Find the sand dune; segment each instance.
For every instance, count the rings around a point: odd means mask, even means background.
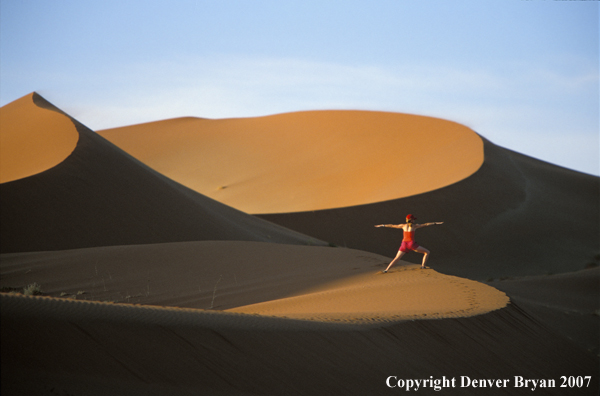
[[[544,323],[558,333],[564,335],[595,356],[600,357],[600,268],[596,267],[571,273],[528,277],[492,282],[488,284],[509,294],[512,300],[516,302],[538,320]]]
[[[480,169],[471,176],[455,184],[426,193],[373,204],[311,212],[261,215],[262,218],[336,244],[390,256],[395,255],[402,238],[402,233],[392,229],[374,228],[373,224],[390,223],[403,223],[406,213],[416,214],[419,222],[444,221],[442,226],[425,228],[417,232],[417,242],[432,251],[429,264],[440,272],[481,280],[512,276],[541,275],[582,270],[599,253],[600,227],[600,178],[566,169],[502,148],[484,139],[485,160]],[[404,259],[409,262],[419,263],[422,255],[409,252]]]
[[[378,272],[388,264],[385,257],[353,249],[228,241],[205,241],[106,247],[62,251],[3,254],[0,261],[2,287],[19,288],[37,280],[46,294],[60,298],[30,298],[2,295],[2,336],[3,366],[3,392],[15,389],[36,392],[54,390],[75,393],[105,392],[115,388],[124,393],[167,394],[206,393],[243,394],[248,392],[297,394],[328,393],[362,394],[390,392],[384,382],[388,375],[415,378],[466,376],[473,378],[554,377],[565,375],[594,375],[599,369],[595,356],[559,335],[564,329],[552,330],[514,305],[506,306],[507,296],[484,284],[441,274],[406,263],[385,274]],[[551,279],[555,288],[559,284],[562,298],[576,292],[570,302],[589,306],[594,277],[557,275]],[[588,389],[548,389],[543,394],[595,394],[598,388],[596,381]],[[540,292],[553,293],[557,290],[544,288],[542,280],[526,279],[514,282],[536,283]],[[511,389],[510,394],[529,394],[529,389]],[[463,389],[444,389],[445,394],[463,394]],[[506,394],[506,390],[488,389],[484,394]],[[586,293],[577,279],[585,281],[589,286]],[[82,299],[122,303],[92,303]],[[583,326],[575,331],[579,336],[587,328]],[[298,321],[273,316],[313,320]],[[507,287],[512,281],[496,282]],[[517,286],[510,291],[528,290]],[[131,304],[161,305],[143,307]],[[28,344],[26,350],[15,346]]]
[[[71,249],[86,247],[198,240],[248,240],[308,244],[319,244],[317,240],[248,215],[212,200],[186,188],[151,170],[46,101],[40,95],[34,94],[21,100],[33,100],[34,105],[25,106],[31,132],[43,135],[47,128],[54,130],[67,126],[70,134],[74,126],[79,136],[77,147],[63,162],[41,173],[19,180],[0,184],[1,252],[14,252]],[[56,117],[47,118],[49,108]],[[1,134],[12,132],[3,127]],[[54,124],[45,122],[59,120]]]
[[[179,119],[125,128],[117,132],[132,144],[139,140],[149,163],[167,165],[185,181],[197,178],[218,198],[263,213],[259,218],[229,207],[167,178],[104,139],[35,94],[20,100],[31,135],[64,132],[78,137],[75,149],[36,169],[41,172],[0,184],[1,246],[0,273],[1,293],[2,394],[179,394],[291,394],[388,394],[387,376],[409,379],[469,376],[473,379],[545,378],[560,381],[561,376],[594,376],[586,388],[537,390],[546,394],[598,395],[598,301],[598,269],[578,270],[598,264],[599,179],[546,164],[499,147],[457,124],[423,117],[373,112],[304,112],[252,119],[222,120]],[[417,240],[433,251],[430,270],[417,270],[413,253],[386,275],[381,273],[398,247],[400,236],[392,229],[374,229],[373,224],[400,222],[409,211],[422,221],[445,220],[444,226],[420,229]],[[435,160],[406,163],[402,141],[415,141],[415,151],[433,153]],[[41,285],[45,297],[29,297],[13,294],[34,281]],[[485,390],[482,394],[532,394],[530,387]],[[480,389],[456,387],[443,389],[444,394],[479,393]],[[491,281],[505,275],[539,275],[511,280]],[[69,145],[56,138],[55,152]],[[488,281],[488,285],[441,272]],[[419,394],[441,394],[433,389],[420,389]],[[328,247],[322,240],[353,248]]]
[[[2,384],[2,394],[122,394],[173,395],[222,394],[227,395],[272,394],[301,395],[341,394],[350,395],[385,394],[402,391],[386,387],[386,380],[390,375],[402,379],[456,378],[456,386],[438,392],[431,388],[419,389],[418,394],[436,394],[532,395],[531,387],[515,388],[512,383],[514,376],[529,378],[557,378],[564,376],[594,376],[588,388],[538,388],[534,394],[555,395],[596,395],[598,390],[597,361],[545,328],[513,305],[487,314],[466,318],[402,322],[382,327],[363,327],[236,314],[84,302],[55,299],[1,295],[2,360]],[[506,378],[512,380],[508,388],[460,388],[460,375],[476,379]]]
[[[275,213],[309,211],[358,205],[389,200],[435,190],[468,177],[481,166],[483,159],[483,145],[481,139],[469,128],[450,121],[406,114],[359,111],[309,111],[263,117],[214,120],[191,118],[175,119],[100,131],[98,133],[157,171],[207,196],[248,213]]]
[[[39,283],[46,294],[57,297],[66,296],[72,298],[206,309],[211,308],[239,312],[312,319],[322,321],[340,321],[356,323],[392,322],[409,319],[472,316],[505,307],[509,300],[504,293],[481,283],[440,274],[432,270],[421,270],[415,265],[400,265],[384,276],[381,272],[389,259],[375,254],[349,249],[247,242],[206,241],[145,245],[109,247],[50,252],[3,254],[0,269],[3,288],[21,289],[34,282]]]
[[[600,227],[600,179],[552,165],[502,148],[479,136],[468,128],[449,121],[403,114],[351,111],[315,111],[242,119],[212,120],[189,118],[168,120],[108,130],[98,132],[155,169],[219,201],[251,213],[259,213],[261,218],[338,245],[394,257],[402,238],[401,233],[388,229],[374,229],[373,224],[403,222],[406,214],[413,213],[423,222],[444,221],[444,226],[419,230],[418,242],[433,252],[431,264],[442,272],[482,280],[493,278],[577,271],[599,253]],[[421,256],[410,253],[405,260],[414,263],[420,262]]]
[[[237,241],[197,241],[160,244],[117,246],[45,252],[3,254],[0,272],[3,287],[20,288],[37,281],[47,295],[58,297],[64,293],[73,298],[207,309],[212,306],[216,309],[225,309],[297,295],[317,286],[360,274],[379,272],[386,265],[387,258],[367,252],[337,248]],[[79,297],[77,291],[85,291]]]
[[[505,307],[508,302],[508,297],[497,290],[481,283],[441,274],[433,270],[422,270],[419,265],[405,264],[386,274],[372,272],[348,278],[332,283],[322,284],[298,296],[249,305],[228,310],[232,312],[248,313],[310,320],[366,323],[389,322],[416,319],[463,317],[481,314]]]
[[[42,172],[60,163],[73,152],[79,139],[79,135],[73,124],[65,117],[53,111],[37,108],[33,101],[33,93],[0,108],[0,166],[0,183],[16,180]],[[43,129],[38,126],[45,125]]]

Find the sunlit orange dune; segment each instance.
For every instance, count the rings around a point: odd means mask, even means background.
[[[421,222],[444,221],[444,226],[426,228],[417,235],[418,243],[432,251],[431,266],[444,273],[481,280],[501,277],[577,271],[598,252],[599,181],[597,177],[562,168],[498,146],[464,126],[449,121],[407,114],[360,111],[307,111],[262,117],[216,120],[180,118],[107,130],[98,132],[160,172],[219,201],[254,214],[263,219],[337,245],[376,253],[389,257],[396,254],[402,235],[395,230],[374,228],[374,224],[403,222],[407,213],[415,214]],[[409,252],[403,260],[416,263],[421,261],[421,255]],[[555,224],[574,224],[567,233]],[[514,243],[516,229],[520,240],[528,243]]]
[[[307,111],[261,117],[212,120],[195,118],[179,118],[99,131],[99,134],[159,172],[200,193],[248,213],[259,214],[309,211],[358,205],[400,198],[438,189],[462,180],[477,171],[483,162],[483,141],[477,134],[465,126],[449,121],[428,117],[396,113],[364,111]]]
[[[234,209],[182,186],[138,161],[47,101],[36,92],[18,101],[19,112],[3,111],[2,135],[6,134],[14,138],[15,145],[25,147],[29,160],[20,160],[18,156],[2,153],[2,159],[16,170],[29,163],[38,164],[32,168],[42,173],[0,184],[0,253],[15,252],[61,250],[103,246],[203,240],[237,240],[300,244],[327,244],[312,237],[292,231]],[[39,150],[47,150],[57,154],[65,144],[48,143],[45,147],[29,148],[28,140],[46,140],[49,131],[59,136],[75,135],[78,139],[73,152],[52,156],[59,163],[47,169],[41,169],[36,159]]]
[[[73,152],[79,139],[79,135],[74,125],[68,117],[60,113],[36,106],[33,99],[35,95],[32,93],[0,108],[0,183],[16,180],[39,173],[55,166],[61,162]]]
[[[330,322],[365,323],[391,322],[404,320],[463,317],[481,314],[505,307],[510,300],[504,293],[482,283],[456,277],[441,274],[431,269],[423,270],[417,265],[405,264],[387,274],[377,273],[370,273],[359,275],[323,285],[297,296],[234,308],[228,311],[234,312]]]

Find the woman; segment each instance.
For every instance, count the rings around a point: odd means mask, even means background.
[[[387,273],[390,268],[403,257],[406,252],[411,250],[423,254],[423,259],[421,269],[429,268],[425,266],[431,251],[417,244],[414,237],[415,231],[419,228],[425,227],[427,226],[443,224],[443,222],[438,222],[422,224],[415,224],[416,217],[409,213],[406,218],[406,224],[400,224],[396,225],[392,224],[384,224],[374,226],[377,227],[382,227],[403,229],[404,233],[403,241],[397,254],[383,273]]]

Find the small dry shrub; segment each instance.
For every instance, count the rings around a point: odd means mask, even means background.
[[[25,295],[42,295],[43,293],[41,287],[38,283],[34,282],[23,289],[24,296]]]

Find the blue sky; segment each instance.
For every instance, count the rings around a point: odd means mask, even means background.
[[[0,105],[4,105],[35,90],[93,130],[183,116],[214,118],[258,116],[292,111],[322,109],[356,109],[391,111],[440,117],[465,124],[496,144],[549,162],[591,174],[599,175],[599,14],[597,1],[509,0],[397,0],[343,1],[339,0],[267,1],[258,0],[150,1],[0,0]]]

